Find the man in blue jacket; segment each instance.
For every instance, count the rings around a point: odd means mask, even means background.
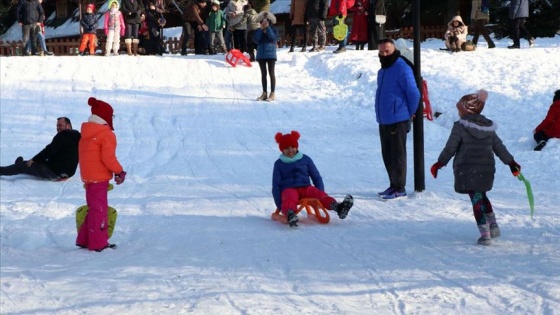
[[[390,186],[384,191],[378,194],[385,200],[393,199],[406,196],[406,179],[407,163],[406,146],[407,134],[410,129],[410,123],[419,105],[420,95],[411,66],[400,56],[400,51],[396,49],[392,39],[381,39],[378,45],[379,55],[381,66],[377,76],[377,88],[375,102],[376,119],[379,125],[379,131],[383,161],[390,181]]]

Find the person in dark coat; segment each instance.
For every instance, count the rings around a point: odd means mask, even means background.
[[[525,35],[530,47],[534,46],[535,41],[534,39],[525,26],[526,19],[529,17],[529,0],[511,0],[510,2],[509,17],[512,21],[512,33],[513,45],[507,47],[513,49],[520,49],[520,32],[522,31]]]
[[[557,90],[553,98],[553,103],[552,103],[544,120],[535,128],[534,133],[534,138],[538,145],[534,148],[534,151],[539,151],[543,149],[547,142],[550,138],[560,138],[560,90]]]
[[[146,18],[148,29],[149,35],[149,39],[147,44],[145,48],[148,55],[162,55],[165,51],[162,40],[163,36],[162,35],[163,27],[166,22],[163,14],[158,11],[154,3],[150,2],[146,11]]]
[[[307,5],[305,11],[305,19],[309,26],[309,34],[311,38],[313,43],[312,48],[309,52],[317,52],[325,50],[326,38],[326,29],[325,22],[327,15],[329,7],[329,0],[308,0]]]
[[[77,130],[73,130],[70,120],[65,117],[58,118],[56,127],[57,133],[54,137],[51,143],[31,159],[26,161],[21,156],[16,159],[15,164],[8,166],[0,167],[0,176],[9,176],[21,174],[28,174],[43,179],[53,181],[58,181],[67,179],[71,177],[75,174],[78,163],[78,146],[81,136]]]
[[[386,15],[385,9],[385,5],[384,0],[366,0],[369,1],[368,12],[368,50],[377,50],[379,40],[384,38],[384,24],[381,24],[376,21],[376,15]]]
[[[144,10],[142,4],[137,0],[122,0],[121,3],[120,9],[123,14],[126,26],[125,31],[125,42],[127,53],[129,56],[138,54],[139,36],[139,30],[141,23],[141,16]]]
[[[274,164],[272,180],[272,193],[276,206],[287,219],[287,223],[291,226],[297,226],[298,218],[295,212],[299,200],[303,198],[317,198],[325,209],[336,211],[340,219],[345,219],[353,205],[353,197],[348,194],[340,204],[325,192],[323,181],[319,171],[310,157],[300,152],[298,141],[301,135],[296,131],[291,131],[291,133],[283,134],[279,132],[275,135],[275,139],[282,153],[279,158]]]
[[[189,35],[194,36],[194,42],[195,54],[205,54],[205,50],[208,46],[205,34],[208,30],[208,26],[207,26],[205,21],[209,14],[210,13],[206,10],[207,4],[206,0],[196,0],[191,2],[184,12],[182,20],[190,24],[190,30],[192,30],[192,34]],[[186,45],[185,47],[185,55],[186,53]]]
[[[20,3],[17,16],[18,22],[22,27],[22,35],[23,47],[29,44],[27,43],[30,41],[31,50],[28,55],[34,55],[37,51],[36,39],[37,37],[37,28],[41,27],[41,23],[45,20],[45,16],[44,11],[41,5],[38,0],[25,0]]]
[[[436,163],[431,167],[431,173],[435,179],[439,170],[444,166],[454,157],[453,166],[455,181],[454,187],[456,192],[469,195],[473,206],[473,213],[481,236],[478,240],[479,245],[491,245],[491,239],[501,235],[491,203],[486,194],[493,186],[495,170],[494,154],[505,164],[509,165],[511,171],[514,176],[519,175],[521,167],[515,160],[496,133],[497,128],[493,121],[480,114],[488,97],[488,92],[482,89],[475,93],[466,95],[461,98],[456,105],[461,119],[454,123],[450,136]]]

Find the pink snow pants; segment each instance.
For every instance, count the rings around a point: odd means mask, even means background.
[[[330,209],[332,202],[336,201],[336,200],[314,186],[309,186],[294,188],[287,188],[283,191],[281,196],[282,200],[282,210],[283,215],[287,215],[287,211],[291,209],[295,211],[297,210],[297,204],[298,200],[305,198],[314,198],[319,200],[325,209]]]
[[[90,250],[99,250],[105,248],[108,244],[108,217],[107,219],[108,204],[107,193],[108,181],[93,183],[86,183],[86,202],[89,209],[84,222],[77,233],[76,245],[87,247]]]

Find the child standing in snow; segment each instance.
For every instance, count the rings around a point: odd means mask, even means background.
[[[119,10],[119,5],[117,0],[111,0],[109,6],[110,9],[105,13],[104,20],[104,30],[107,37],[106,39],[105,56],[109,56],[112,49],[114,54],[114,55],[118,55],[118,51],[120,46],[120,37],[124,36],[125,30],[125,26],[124,19],[122,14]]]
[[[223,11],[220,8],[220,2],[217,0],[213,0],[212,3],[211,10],[207,19],[206,18],[206,23],[208,26],[208,31],[210,40],[209,43],[209,53],[212,55],[216,54],[216,51],[214,43],[217,37],[221,50],[225,53],[227,53],[227,49],[225,43],[223,35],[223,31],[225,27],[226,22]]]
[[[496,221],[496,218],[486,192],[491,190],[493,185],[495,170],[494,154],[498,156],[503,163],[509,165],[511,171],[514,176],[519,175],[521,167],[514,159],[496,133],[497,127],[492,121],[480,114],[484,107],[488,94],[483,88],[476,93],[466,95],[461,98],[456,105],[461,119],[455,122],[448,140],[436,163],[431,168],[431,172],[434,178],[437,178],[438,170],[447,164],[453,156],[453,166],[455,181],[454,187],[456,192],[469,194],[473,207],[473,211],[481,236],[478,240],[479,245],[491,245],[491,238],[499,237],[501,233]]]
[[[257,19],[261,27],[254,31],[253,39],[257,46],[257,51],[256,60],[258,61],[261,72],[261,80],[263,92],[256,100],[263,101],[267,100],[270,101],[275,101],[275,87],[276,83],[275,72],[275,65],[277,58],[276,47],[277,49],[278,31],[272,25],[276,23],[276,18],[271,12],[260,12]],[[267,66],[271,85],[271,92],[267,97]]]
[[[298,149],[299,146],[298,141],[300,135],[296,130],[288,134],[276,133],[275,138],[282,153],[274,165],[273,172],[273,178],[272,193],[276,206],[287,219],[288,224],[292,227],[297,226],[298,218],[295,213],[298,201],[303,198],[315,198],[319,200],[325,209],[336,211],[340,219],[344,219],[353,205],[353,198],[350,194],[345,197],[342,203],[339,203],[333,198],[324,192],[324,187],[321,175],[310,157],[301,153]]]
[[[117,144],[115,135],[113,131],[113,108],[106,102],[90,97],[87,102],[91,107],[91,115],[87,122],[83,123],[81,129],[82,136],[79,143],[79,164],[82,180],[85,185],[88,212],[84,222],[80,228],[76,240],[76,246],[99,252],[107,248],[112,248],[116,245],[108,243],[108,220],[107,213],[108,209],[107,192],[109,181],[113,176],[117,185],[123,184],[126,175],[115,154]]]
[[[80,22],[81,27],[83,32],[81,42],[79,48],[80,55],[84,55],[86,47],[87,47],[89,43],[89,51],[91,56],[95,55],[95,51],[97,42],[96,32],[98,27],[98,19],[93,12],[94,12],[95,8],[95,4],[88,4],[86,8],[86,12],[83,16]]]

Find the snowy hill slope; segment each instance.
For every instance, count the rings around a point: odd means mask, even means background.
[[[374,51],[352,51],[337,55],[330,53],[292,53],[280,48],[277,66],[277,102],[254,102],[261,91],[258,65],[229,67],[221,56],[69,57],[0,58],[0,165],[11,164],[19,154],[29,159],[53,139],[56,117],[69,116],[77,130],[90,114],[87,98],[93,96],[111,103],[115,110],[114,126],[118,141],[117,155],[128,173],[126,182],[109,193],[109,204],[120,212],[112,240],[120,247],[95,254],[75,247],[75,209],[86,202],[78,172],[71,181],[55,183],[38,181],[25,176],[0,178],[0,310],[2,314],[490,314],[559,314],[560,304],[560,140],[551,140],[543,152],[533,152],[532,130],[544,117],[560,81],[556,69],[560,69],[560,38],[538,39],[535,48],[510,51],[507,40],[497,41],[498,48],[489,50],[482,46],[476,52],[455,54],[440,51],[442,41],[428,41],[422,45],[422,72],[429,85],[432,107],[444,114],[433,122],[424,120],[426,191],[413,193],[412,133],[409,137],[408,199],[382,203],[375,193],[386,188],[388,181],[383,167],[373,105],[378,59]],[[437,180],[430,177],[429,168],[440,152],[457,117],[455,104],[462,95],[485,88],[491,93],[483,113],[499,124],[498,134],[521,165],[523,174],[532,182],[536,203],[535,217],[531,220],[524,186],[498,160],[495,187],[489,194],[502,230],[502,237],[488,247],[475,246],[478,233],[468,197],[454,193],[451,166],[442,169]],[[300,228],[295,231],[269,219],[275,207],[270,193],[273,162],[280,156],[273,134],[292,130],[301,132],[300,150],[312,157],[321,172],[328,193],[339,199],[350,192],[357,201],[348,218],[321,225],[302,216]]]

